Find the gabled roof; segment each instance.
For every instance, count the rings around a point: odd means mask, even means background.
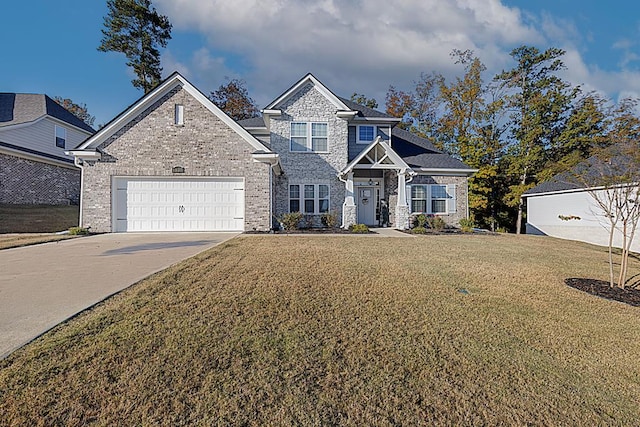
[[[276,109],[287,100],[298,92],[301,88],[310,83],[322,94],[340,111],[350,111],[350,108],[337,96],[316,78],[310,73],[309,73],[288,89],[281,95],[267,106],[264,110],[271,110]]]
[[[94,135],[85,141],[72,151],[74,155],[80,155],[83,150],[89,151],[94,150],[114,134],[125,126],[152,105],[176,87],[180,86],[246,141],[258,152],[265,154],[272,151],[268,148],[220,109],[200,91],[177,72],[174,72],[150,92],[143,96],[119,115],[106,125]]]
[[[338,175],[343,176],[348,173],[359,167],[363,167],[373,169],[394,169],[414,175],[415,173],[399,155],[379,136],[357,155]]]
[[[368,107],[357,103],[350,100],[342,97],[338,97],[348,108],[359,113],[356,116],[366,118],[374,118],[397,119],[389,115]]]
[[[412,169],[422,169],[446,171],[459,171],[465,174],[470,174],[477,171],[461,161],[439,150],[429,141],[401,128],[392,128],[392,147]]]
[[[49,116],[57,119],[90,133],[95,133],[94,129],[76,116],[57,103],[47,95],[43,94],[0,93],[0,127],[8,126],[32,122],[45,116]]]

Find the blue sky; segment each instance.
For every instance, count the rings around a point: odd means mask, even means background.
[[[452,49],[473,49],[488,67],[487,79],[500,70],[512,66],[508,52],[521,44],[534,45],[542,49],[552,46],[567,50],[565,78],[590,90],[598,90],[615,99],[621,96],[640,96],[640,5],[634,1],[590,2],[535,0],[351,0],[154,0],[154,5],[174,24],[173,37],[163,55],[165,75],[177,69],[206,94],[215,89],[228,78],[244,78],[253,97],[262,107],[309,71],[340,95],[347,96],[356,91],[376,98],[382,106],[388,85],[409,90],[421,72],[436,71],[450,77],[460,71],[448,57]],[[3,60],[0,69],[0,91],[36,93],[67,97],[86,104],[98,123],[106,123],[143,94],[129,83],[133,77],[122,54],[97,52],[107,4],[103,0],[35,0],[4,3],[0,37],[3,41]]]

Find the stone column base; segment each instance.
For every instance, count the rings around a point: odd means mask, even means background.
[[[401,230],[405,230],[409,228],[409,216],[410,218],[409,206],[405,205],[396,205],[395,220],[395,228]]]
[[[342,228],[350,228],[348,227],[357,223],[357,214],[355,205],[347,205],[343,205],[343,209]]]

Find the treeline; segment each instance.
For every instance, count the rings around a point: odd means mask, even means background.
[[[390,86],[386,96],[386,112],[403,120],[400,126],[431,141],[439,148],[479,170],[469,181],[469,194],[470,213],[477,226],[490,229],[517,232],[522,231],[524,215],[521,194],[539,183],[577,164],[602,149],[622,141],[640,141],[640,121],[637,110],[638,99],[627,99],[616,102],[594,92],[586,92],[579,86],[573,86],[558,75],[565,67],[562,58],[565,52],[554,47],[543,51],[531,46],[521,46],[510,53],[515,65],[512,69],[500,72],[489,81],[482,80],[486,67],[472,51],[453,50],[452,58],[461,68],[461,76],[449,81],[437,72],[422,73],[411,91],[405,92]]]

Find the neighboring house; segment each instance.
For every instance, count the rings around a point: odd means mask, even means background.
[[[220,230],[270,230],[282,214],[294,211],[304,212],[307,225],[320,225],[321,214],[334,213],[343,227],[357,223],[378,224],[380,200],[388,201],[392,226],[401,229],[408,228],[410,213],[440,214],[452,226],[467,215],[467,179],[475,170],[438,150],[427,141],[395,127],[400,120],[336,96],[312,75],[308,74],[268,105],[260,118],[234,122],[177,72],[176,72],[70,153],[78,159],[83,171],[83,188],[81,202],[81,225],[98,232]]]
[[[76,146],[95,132],[92,128],[46,95],[38,94],[0,93],[0,203],[17,204],[61,204],[78,203],[80,195],[80,169],[74,165],[74,158],[64,152]]]
[[[526,233],[534,235],[545,235],[565,239],[585,242],[608,247],[610,224],[603,211],[596,203],[594,198],[584,186],[577,183],[570,173],[562,173],[525,192],[522,197],[526,200],[527,212]],[[640,252],[640,231],[636,233],[631,249],[635,252]],[[622,234],[618,231],[614,235],[614,246],[621,247]],[[603,192],[597,187],[593,187],[596,191]]]

